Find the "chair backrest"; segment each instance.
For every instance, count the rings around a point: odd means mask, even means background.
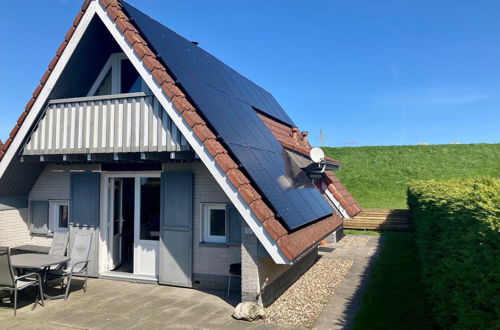
[[[83,261],[88,260],[90,252],[92,240],[92,233],[87,233],[77,232],[74,237],[74,242],[71,250],[70,259],[68,263],[68,268],[72,267],[75,263]],[[76,272],[80,271],[84,269],[85,265],[81,265],[81,268],[77,266]]]
[[[55,232],[53,238],[51,247],[49,251],[49,255],[60,256],[65,256],[67,249],[69,238],[69,232]]]
[[[7,247],[0,247],[0,287],[14,287],[14,273],[11,265],[10,256],[10,249]]]

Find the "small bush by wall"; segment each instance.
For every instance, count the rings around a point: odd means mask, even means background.
[[[497,327],[500,316],[500,180],[492,178],[478,177],[479,178],[446,180],[416,181],[410,183],[408,190],[408,203],[412,217],[415,222],[417,244],[422,264],[422,280],[430,298],[431,308],[438,324],[444,328],[473,329],[488,329]]]

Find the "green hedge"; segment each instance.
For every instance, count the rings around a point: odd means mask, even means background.
[[[443,328],[474,329],[498,328],[500,320],[500,256],[499,252],[500,242],[500,180],[491,178],[478,177],[469,179],[418,181],[411,182],[408,189],[408,203],[415,225],[417,245],[422,264],[422,281],[427,291],[436,322]]]

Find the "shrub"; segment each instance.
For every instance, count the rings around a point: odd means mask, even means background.
[[[436,321],[442,328],[475,329],[497,328],[500,317],[500,256],[499,252],[500,238],[500,180],[491,178],[479,177],[468,179],[417,181],[411,182],[408,189],[408,203],[412,217],[415,222],[416,238],[421,263],[422,281],[426,289]]]

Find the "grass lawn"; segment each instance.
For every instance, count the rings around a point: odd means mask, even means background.
[[[350,230],[344,229],[343,232],[346,235],[363,235],[376,236],[380,236],[381,234],[382,233],[378,231],[364,230]]]
[[[331,148],[323,148],[326,155],[338,160],[344,164],[336,174],[363,208],[407,208],[406,197],[407,182],[416,179],[422,180],[433,179],[462,178],[480,175],[487,176],[500,177],[500,144],[469,144],[467,145],[444,145],[410,146],[349,147]]]
[[[382,249],[371,274],[371,278],[366,290],[360,310],[355,319],[353,327],[354,330],[369,329],[435,329],[436,327],[429,313],[428,306],[419,278],[420,274],[415,238],[413,232],[376,232],[348,231],[352,234],[377,234],[385,237]]]

